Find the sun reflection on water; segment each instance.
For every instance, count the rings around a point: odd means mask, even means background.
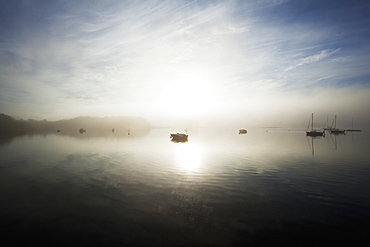
[[[176,156],[177,162],[178,163],[181,170],[191,172],[196,171],[200,167],[202,160],[202,150],[201,146],[192,144],[193,143],[185,143],[181,145],[178,145],[176,152]]]

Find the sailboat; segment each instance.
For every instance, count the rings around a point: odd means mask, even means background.
[[[336,128],[336,120],[337,116],[335,114],[334,123],[334,129],[330,130],[329,133],[332,134],[344,134],[345,132],[345,130],[339,129]]]
[[[311,130],[309,131],[307,127],[306,136],[325,136],[325,131],[321,131],[313,129],[313,114],[312,112],[311,121]]]
[[[327,116],[327,120],[325,125],[327,126],[323,128],[323,130],[327,130],[328,131],[336,129],[333,127],[334,118],[331,126],[328,125],[329,117],[330,116]]]
[[[352,119],[352,128],[350,129],[346,129],[347,132],[361,132],[361,130],[359,129],[353,129],[353,117]]]

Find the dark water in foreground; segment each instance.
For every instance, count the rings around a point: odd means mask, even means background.
[[[189,143],[174,143],[169,140],[170,129],[153,129],[145,136],[114,137],[114,133],[103,137],[90,137],[88,132],[76,137],[62,135],[24,136],[1,142],[0,152],[0,227],[2,242],[9,241],[12,246],[18,243],[37,243],[50,246],[253,246],[287,245],[292,246],[328,246],[347,243],[353,245],[362,243],[370,231],[370,171],[369,132],[351,133],[343,135],[314,138],[306,137],[303,130],[269,129],[250,129],[246,135],[238,135],[236,130],[209,130],[205,129],[189,130]]]

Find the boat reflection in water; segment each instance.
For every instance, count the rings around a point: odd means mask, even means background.
[[[311,144],[309,141],[308,143],[310,147],[312,156],[313,158],[315,155],[314,140],[315,139],[319,139],[323,137],[325,137],[325,133],[324,135],[317,135],[319,136],[311,135],[305,135],[310,137],[305,137],[307,138],[311,138]]]
[[[174,142],[178,143],[179,142],[183,143],[188,141],[188,135],[183,133],[178,132],[174,134],[170,134],[170,138],[172,142]]]

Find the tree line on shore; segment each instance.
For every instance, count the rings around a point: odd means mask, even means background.
[[[148,131],[151,127],[150,123],[145,119],[138,117],[121,116],[113,117],[93,117],[83,116],[74,118],[55,121],[39,120],[27,119],[29,120],[17,119],[5,114],[0,113],[0,135],[18,135],[27,134],[50,133],[60,132],[65,133],[78,133],[80,129],[82,129],[93,132],[97,134],[107,133],[110,132],[121,133],[129,131]]]

